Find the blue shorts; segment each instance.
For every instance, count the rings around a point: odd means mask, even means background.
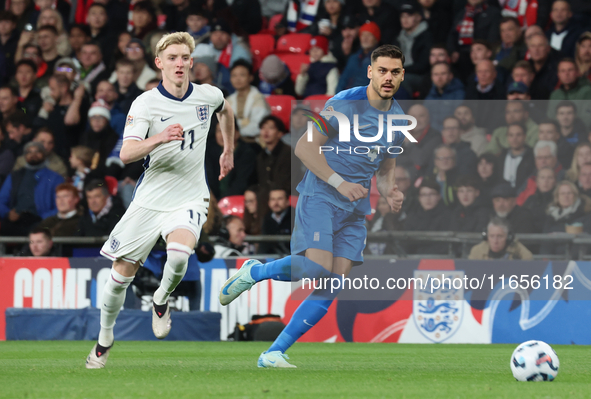
[[[310,248],[325,250],[331,252],[334,257],[341,257],[351,260],[355,266],[363,263],[363,252],[366,244],[367,232],[364,215],[349,212],[337,207],[323,199],[315,197],[301,195],[298,200],[296,208],[294,228],[291,240],[291,251],[293,255],[301,254]]]

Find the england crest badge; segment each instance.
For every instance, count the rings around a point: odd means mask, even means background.
[[[413,297],[413,318],[417,328],[423,336],[436,343],[445,341],[457,332],[461,324],[463,314],[464,294],[464,271],[417,270],[413,273],[415,279],[422,280],[422,284],[417,284]]]
[[[200,105],[196,107],[197,116],[199,121],[202,122],[206,122],[209,118],[209,105]]]

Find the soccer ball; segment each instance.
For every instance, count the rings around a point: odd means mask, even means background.
[[[532,340],[520,344],[515,350],[512,355],[510,365],[513,375],[517,381],[553,381],[558,374],[559,364],[559,360],[557,355],[551,346],[541,341]]]

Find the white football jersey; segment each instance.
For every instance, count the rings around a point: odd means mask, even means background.
[[[165,211],[174,211],[189,203],[197,202],[207,207],[209,199],[209,191],[206,180],[204,164],[206,143],[211,120],[216,110],[221,112],[224,102],[222,91],[211,85],[196,85],[191,83],[185,96],[181,100],[168,93],[161,84],[157,87],[142,94],[133,102],[127,117],[123,140],[143,140],[161,132],[170,125],[178,123],[183,127],[184,141],[174,141],[157,146],[144,160],[144,172],[137,183],[132,200],[139,206],[149,209]]]

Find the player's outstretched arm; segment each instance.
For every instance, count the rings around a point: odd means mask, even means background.
[[[320,147],[324,145],[328,139],[328,137],[320,133],[314,128],[313,133],[312,141],[307,141],[307,134],[304,134],[299,140],[295,149],[295,154],[312,173],[322,180],[336,188],[338,192],[345,196],[352,202],[367,196],[369,191],[361,185],[356,183],[347,182],[340,176],[329,166],[325,156],[320,152]]]
[[[398,187],[395,182],[395,176],[396,158],[386,158],[382,163],[376,175],[377,181],[377,187],[380,194],[386,198],[393,212],[399,212],[401,208],[404,197],[403,193],[397,189]]]
[[[183,133],[183,127],[179,124],[175,124],[169,126],[160,133],[141,141],[128,139],[123,141],[120,153],[120,158],[124,164],[126,164],[137,161],[144,158],[159,145],[174,141],[180,141],[184,140]]]
[[[235,138],[235,120],[234,113],[229,103],[225,99],[223,108],[217,115],[219,121],[224,143],[224,148],[220,158],[220,173],[219,180],[221,180],[234,168],[233,157]]]

